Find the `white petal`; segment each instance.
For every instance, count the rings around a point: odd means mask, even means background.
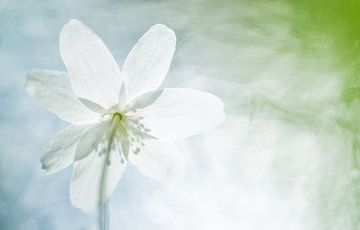
[[[122,110],[126,103],[126,90],[125,85],[126,84],[122,83],[119,94],[119,106],[118,104],[119,110]]]
[[[109,120],[97,124],[87,130],[82,136],[77,146],[75,154],[75,161],[80,160],[84,158],[89,155],[89,154],[95,150],[99,152],[103,146],[99,144],[106,144],[105,142],[109,140],[106,140],[107,136],[110,126],[110,122]]]
[[[74,19],[69,21],[69,23],[64,26],[60,34],[60,50],[61,56],[70,76],[71,83],[75,93],[79,97],[84,98],[92,101],[108,109],[118,103],[118,97],[121,81],[120,71],[118,66],[112,55],[106,46],[98,36],[89,28],[77,20]]]
[[[83,98],[79,98],[80,101],[88,108],[96,113],[100,114],[102,115],[107,113],[107,110],[100,105],[96,104],[96,103],[89,100]]]
[[[120,146],[122,156],[126,158],[127,159],[129,154],[130,144],[130,140],[127,132],[123,125],[119,125],[121,126],[118,126],[119,132],[116,134],[117,140]]]
[[[129,104],[135,109],[138,116],[142,117],[141,123],[149,130],[148,134],[165,141],[182,139],[205,132],[214,128],[223,122],[225,115],[223,109],[223,103],[219,98],[209,93],[204,92],[191,89],[167,88],[168,89],[158,90],[144,94],[135,99],[135,101]]]
[[[175,144],[171,142],[161,142],[152,140],[152,141],[147,142],[143,149],[137,154],[130,154],[130,160],[138,169],[141,172],[145,175],[157,181],[165,183],[174,183],[184,178],[186,170],[185,169],[185,162],[184,157]]]
[[[124,75],[126,86],[128,99],[134,98],[143,93],[157,89],[161,84],[165,77],[169,69],[175,48],[176,42],[176,37],[174,32],[164,25],[158,24],[151,27],[139,40],[130,52],[125,61],[122,70]]]
[[[62,119],[74,124],[88,124],[96,121],[100,118],[98,114],[90,110],[80,102],[73,92],[68,78],[66,73],[62,72],[46,70],[34,70],[26,76],[26,79],[24,84],[25,90],[43,106],[50,111],[55,113]]]
[[[55,137],[47,146],[44,154],[41,159],[42,164],[42,168],[46,170],[47,173],[55,173],[63,169],[68,166],[72,163],[74,159],[75,149],[78,142],[81,136],[89,126],[72,126],[65,129],[58,133]]]
[[[126,160],[121,161],[119,155],[119,145],[115,145],[108,154],[99,154],[93,152],[85,158],[79,161],[74,161],[74,167],[73,174],[70,186],[70,198],[73,205],[85,212],[95,212],[100,206],[112,193],[115,189],[124,171],[126,164]],[[109,153],[109,159],[106,159]]]

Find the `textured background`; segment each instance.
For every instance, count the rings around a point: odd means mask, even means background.
[[[153,24],[162,23],[175,30],[178,40],[174,61],[164,86],[189,87],[213,92],[224,100],[227,114],[226,122],[214,131],[179,143],[187,160],[187,177],[173,186],[163,186],[142,175],[135,167],[129,166],[111,199],[111,228],[119,230],[176,230],[201,229],[254,230],[267,229],[332,230],[360,229],[359,209],[360,173],[359,169],[360,81],[359,73],[360,3],[356,0],[301,0],[276,1],[268,0],[195,0],[169,1],[61,0],[0,0],[0,230],[91,229],[95,221],[94,216],[84,214],[71,206],[68,195],[71,167],[55,175],[46,176],[41,169],[40,160],[43,148],[53,136],[67,124],[42,108],[23,91],[22,83],[27,72],[34,68],[42,68],[64,70],[58,49],[58,35],[62,25],[72,18],[78,18],[96,31],[109,47],[120,64],[140,36]]]

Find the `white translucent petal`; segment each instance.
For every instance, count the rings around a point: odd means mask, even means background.
[[[119,150],[120,152],[119,145],[114,142],[110,151],[106,154],[100,154],[93,152],[82,160],[74,162],[74,168],[70,186],[70,198],[73,205],[85,212],[95,212],[100,206],[112,193],[115,189],[124,171],[127,162],[126,159],[120,159]]]
[[[58,133],[55,137],[47,146],[41,159],[42,164],[42,168],[48,173],[55,173],[63,169],[68,166],[73,162],[76,146],[80,138],[83,134],[89,127],[87,124],[82,126],[72,126],[65,129]]]
[[[124,83],[122,83],[119,94],[119,102],[118,106],[119,110],[122,110],[126,103],[126,88]]]
[[[99,114],[96,113],[90,110],[80,102],[73,92],[67,74],[63,72],[47,70],[34,70],[27,75],[24,85],[26,92],[34,98],[43,106],[48,110],[54,113],[64,120],[74,124],[87,124],[95,122],[99,119]]]
[[[120,70],[110,51],[98,36],[89,28],[77,20],[74,19],[69,21],[69,23],[64,26],[60,34],[60,53],[64,63],[69,73],[71,82],[75,93],[78,97],[84,98],[94,102],[108,109],[117,104],[121,81]]]
[[[125,61],[122,69],[127,91],[127,97],[129,100],[143,93],[157,89],[161,84],[165,77],[169,69],[175,48],[176,42],[176,37],[174,31],[173,31],[164,25],[158,24],[151,27],[139,40],[130,52]]]
[[[182,152],[180,152],[175,144],[171,142],[161,142],[154,140],[152,140],[147,142],[142,150],[137,154],[131,153],[129,159],[133,165],[134,164],[138,169],[141,172],[145,175],[157,181],[165,183],[174,183],[184,178],[186,170],[185,169],[185,161]]]
[[[107,113],[107,110],[100,105],[96,104],[96,103],[89,100],[83,98],[79,98],[80,101],[88,108],[96,113],[100,114],[102,115]]]
[[[222,123],[225,116],[223,109],[223,103],[219,98],[209,93],[191,89],[171,88],[153,91],[140,96],[133,101],[129,106],[136,110],[136,115],[142,117],[141,122],[148,130],[148,134],[165,141],[182,139],[208,131]]]
[[[116,134],[117,142],[120,146],[119,148],[121,149],[121,153],[123,157],[128,158],[130,146],[130,139],[126,130],[124,126],[122,125],[121,125],[116,128],[118,128],[118,132]]]
[[[108,120],[97,124],[90,128],[84,133],[80,139],[76,149],[75,156],[75,161],[80,160],[84,158],[94,151],[94,150],[98,152],[101,151],[104,146],[102,145],[106,145],[109,140],[105,139],[107,138],[110,126],[110,120]]]

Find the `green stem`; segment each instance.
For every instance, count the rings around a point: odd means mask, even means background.
[[[110,165],[110,157],[111,147],[116,131],[116,124],[122,120],[122,114],[120,113],[115,113],[112,118],[113,120],[110,129],[110,134],[108,148],[108,152],[103,166],[102,173],[102,177],[101,175],[102,180],[101,185],[99,189],[99,202],[101,202],[104,196],[104,189],[106,185],[107,175],[108,168]],[[98,214],[98,229],[101,230],[109,230],[110,216],[109,210],[109,206],[110,200],[108,199],[100,208]],[[109,161],[109,166],[108,164]]]
[[[106,201],[100,209],[99,212],[98,222],[99,226],[99,230],[109,230],[110,218],[109,206],[110,200]]]

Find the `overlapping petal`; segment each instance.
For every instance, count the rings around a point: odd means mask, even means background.
[[[164,25],[158,24],[151,27],[139,40],[129,53],[123,65],[122,71],[126,85],[127,97],[129,100],[143,93],[157,89],[161,84],[165,77],[169,69],[174,52],[175,51],[176,39],[175,33]]]
[[[185,174],[185,160],[182,154],[174,143],[170,142],[161,142],[154,140],[150,141],[149,140],[139,154],[131,154],[129,158],[132,164],[134,164],[140,172],[149,177],[157,181],[164,183],[174,183],[184,178]]]
[[[138,97],[132,102],[130,104],[136,112],[137,116],[142,117],[141,122],[144,127],[149,130],[149,134],[161,140],[168,141],[182,139],[205,132],[217,126],[223,122],[225,115],[223,109],[223,103],[219,98],[209,93],[202,92],[197,90],[181,88],[166,88],[168,89],[158,90],[144,94]],[[149,102],[144,104],[139,102]]]
[[[124,171],[128,159],[120,158],[119,152],[121,152],[119,142],[114,143],[114,144],[109,152],[105,154],[99,154],[96,150],[83,159],[75,162],[70,187],[70,198],[73,205],[85,212],[95,212],[99,207],[112,193],[115,189]]]
[[[116,62],[111,53],[99,37],[89,28],[77,20],[74,19],[69,21],[69,23],[64,26],[60,34],[60,53],[64,63],[69,73],[72,86],[76,95],[81,98],[84,98],[94,102],[106,108],[107,109],[117,104],[119,91],[122,79],[121,78],[120,70]]]
[[[67,74],[63,72],[46,70],[34,70],[27,75],[24,85],[27,93],[37,100],[40,104],[50,111],[54,113],[64,120],[74,124],[87,124],[95,122],[99,119],[99,114],[96,113],[90,110],[80,102],[73,92]]]
[[[83,134],[89,127],[89,125],[84,125],[82,126],[72,126],[65,129],[58,133],[55,137],[47,146],[41,159],[42,164],[42,168],[48,173],[55,173],[63,169],[68,166],[72,163],[74,159],[75,151],[77,144],[79,140]]]
[[[80,139],[76,149],[75,156],[74,160],[80,160],[84,158],[94,151],[98,153],[100,153],[103,149],[109,140],[106,139],[109,131],[108,130],[110,126],[110,122],[109,120],[107,121],[101,122],[88,129],[82,136]]]

